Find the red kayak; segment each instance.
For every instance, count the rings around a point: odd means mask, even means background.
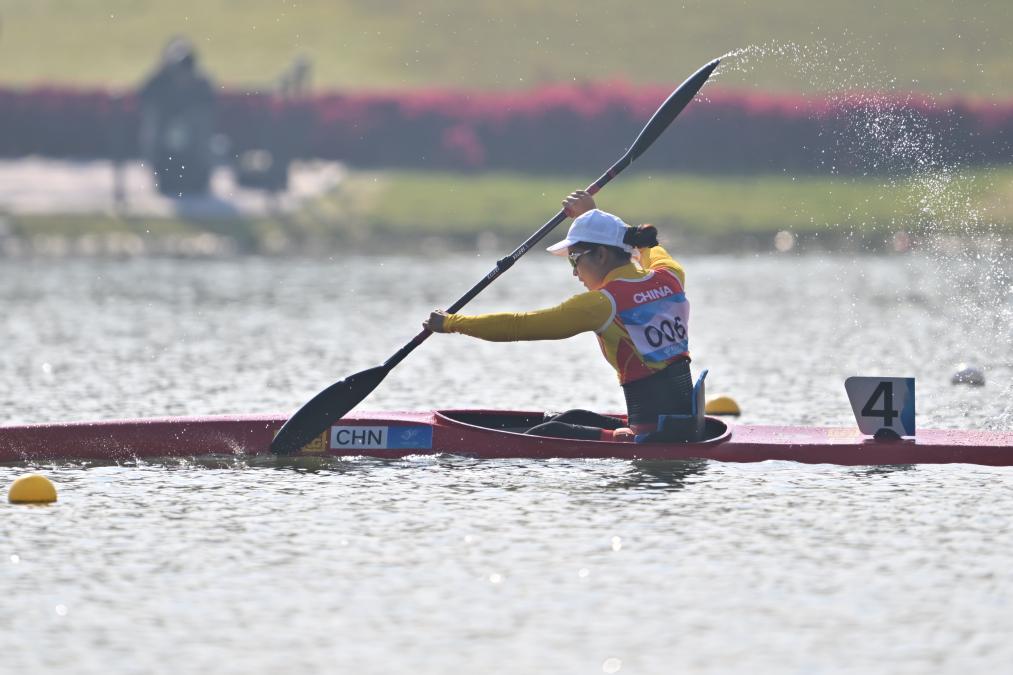
[[[450,410],[421,412],[352,413],[336,423],[294,456],[369,457],[397,457],[446,453],[478,458],[604,458],[666,460],[697,458],[729,462],[777,460],[848,465],[883,465],[936,463],[967,463],[1001,466],[1013,465],[1013,432],[952,430],[919,430],[916,439],[874,440],[854,428],[747,425],[733,425],[715,417],[706,417],[705,441],[693,443],[629,443],[560,439],[527,435],[520,432],[544,420],[541,412]],[[14,462],[61,459],[122,460],[144,458],[271,455],[270,442],[286,419],[285,415],[248,415],[238,416],[183,417],[28,425],[0,427],[0,462]]]

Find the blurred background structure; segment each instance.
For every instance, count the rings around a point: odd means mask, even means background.
[[[180,197],[206,194],[209,188],[212,159],[211,141],[215,128],[215,92],[210,78],[198,69],[196,51],[186,38],[174,37],[167,43],[157,68],[143,83],[137,95],[140,112],[140,152],[154,172],[158,189],[163,195]]]

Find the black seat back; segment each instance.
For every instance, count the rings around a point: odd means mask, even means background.
[[[658,431],[636,436],[636,442],[692,443],[704,440],[706,424],[705,411],[705,379],[709,371],[705,369],[701,373],[693,389],[691,408],[691,413],[687,415],[660,415],[658,421]]]

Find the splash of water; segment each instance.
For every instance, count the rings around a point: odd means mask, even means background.
[[[967,153],[953,153],[951,144],[961,142],[957,114],[942,107],[933,97],[899,93],[897,80],[864,58],[861,42],[853,39],[843,46],[819,39],[810,44],[772,42],[740,48],[723,55],[717,78],[753,73],[757,68],[774,64],[797,77],[801,86],[821,92],[839,116],[826,122],[824,134],[831,134],[835,153],[824,161],[824,168],[841,179],[841,165],[851,166],[853,178],[876,179],[889,194],[902,196],[906,210],[891,217],[893,248],[905,252],[913,240],[922,255],[930,256],[940,271],[940,282],[947,285],[946,302],[956,309],[955,328],[965,332],[966,354],[955,355],[954,364],[934,364],[939,377],[958,361],[986,357],[985,368],[1001,383],[1003,400],[1013,401],[1013,265],[1011,261],[1009,235],[987,217],[975,195],[983,182],[970,165],[974,158]],[[826,223],[827,227],[849,228],[849,237],[863,239],[865,230],[854,226],[875,219],[856,206],[841,223]],[[991,424],[994,428],[1013,429],[1013,402]],[[967,399],[965,411],[977,403]],[[855,313],[856,329],[862,319]],[[935,112],[931,121],[925,113]]]

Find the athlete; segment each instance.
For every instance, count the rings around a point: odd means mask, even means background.
[[[529,434],[593,440],[633,441],[634,435],[655,432],[660,414],[690,414],[692,406],[692,383],[688,345],[688,325],[689,304],[684,294],[685,270],[658,244],[656,228],[650,225],[628,227],[619,217],[597,209],[592,196],[584,191],[575,191],[562,200],[565,213],[574,219],[565,239],[547,248],[551,253],[567,257],[576,276],[588,290],[554,307],[530,312],[475,315],[449,314],[435,309],[423,326],[434,333],[460,333],[491,341],[563,339],[585,332],[595,332],[605,358],[615,368],[626,399],[628,421],[583,410],[573,410],[557,415],[528,430]]]

